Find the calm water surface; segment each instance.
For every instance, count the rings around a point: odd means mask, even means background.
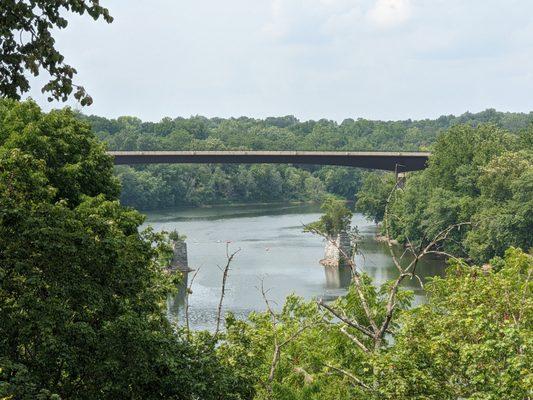
[[[221,288],[222,273],[218,266],[225,266],[225,244],[230,241],[230,251],[241,249],[231,265],[224,302],[224,310],[233,312],[240,317],[244,317],[252,311],[263,311],[265,306],[258,288],[263,280],[265,288],[269,289],[269,298],[273,299],[279,309],[287,295],[294,293],[307,299],[322,297],[332,299],[344,293],[349,281],[349,271],[322,267],[318,261],[324,257],[324,241],[315,235],[302,232],[302,226],[318,219],[321,215],[318,205],[289,205],[278,204],[272,205],[232,206],[156,211],[147,213],[147,225],[153,226],[155,230],[175,230],[187,236],[187,241],[190,267],[199,271],[194,282],[193,293],[189,298],[190,316],[191,325],[196,329],[213,329]],[[351,226],[357,226],[362,237],[360,247],[362,254],[356,257],[357,266],[368,273],[378,284],[396,278],[396,269],[390,258],[386,245],[378,243],[373,239],[377,230],[376,226],[359,214],[355,214]],[[437,260],[428,260],[417,267],[423,278],[443,274],[443,263]],[[183,294],[169,300],[169,317],[180,319],[183,308]],[[414,281],[407,280],[406,285],[414,290],[417,302],[423,301],[423,293]]]

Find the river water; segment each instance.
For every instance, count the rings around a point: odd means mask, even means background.
[[[231,311],[243,319],[252,311],[262,311],[266,308],[259,289],[262,281],[276,307],[280,309],[286,296],[293,293],[308,299],[319,298],[332,299],[345,293],[350,277],[349,271],[320,266],[319,262],[324,256],[324,242],[322,238],[302,231],[303,225],[317,220],[321,215],[318,205],[300,204],[277,204],[267,205],[228,206],[155,211],[147,213],[146,225],[151,225],[156,230],[175,230],[187,236],[189,267],[198,271],[189,300],[190,323],[194,329],[213,329],[221,290],[222,272],[220,268],[225,265],[226,242],[231,252],[241,248],[231,265],[224,302],[224,311]],[[396,278],[396,269],[391,259],[386,245],[373,240],[378,228],[360,214],[355,214],[351,225],[357,227],[361,236],[360,250],[362,254],[356,257],[356,265],[369,274],[377,284]],[[443,273],[443,263],[438,260],[425,260],[417,267],[422,279]],[[169,301],[169,318],[182,319],[184,296],[183,292]],[[424,295],[416,280],[406,280],[406,286],[415,291],[415,302],[424,301]]]

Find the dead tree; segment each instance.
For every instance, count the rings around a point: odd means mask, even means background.
[[[229,241],[226,245],[226,266],[222,269],[219,265],[218,267],[222,270],[223,274],[220,299],[218,306],[216,322],[215,336],[219,334],[222,317],[222,311],[223,301],[225,294],[227,277],[229,272],[231,263],[237,253],[241,251],[240,248],[234,252],[230,254],[229,251]]]
[[[418,249],[414,248],[408,239],[408,246],[406,250],[412,254],[412,259],[406,266],[402,265],[403,254],[400,258],[395,254],[389,228],[390,222],[389,206],[393,195],[398,187],[398,182],[392,190],[387,199],[384,218],[383,222],[388,246],[392,260],[398,271],[398,276],[390,286],[385,307],[383,311],[384,315],[382,322],[378,322],[378,316],[373,313],[366,295],[361,275],[356,266],[355,259],[355,252],[351,255],[346,254],[344,250],[339,248],[339,251],[346,260],[351,270],[353,286],[358,297],[368,324],[364,324],[352,318],[348,318],[343,311],[325,303],[322,299],[317,301],[318,306],[330,313],[342,322],[341,332],[365,352],[377,351],[383,346],[385,335],[391,332],[390,327],[397,305],[397,296],[399,288],[405,278],[416,278],[423,287],[422,281],[415,271],[420,260],[429,254],[436,254],[454,258],[454,256],[438,249],[438,245],[445,241],[452,231],[470,223],[468,222],[451,225],[440,232],[423,247]],[[355,336],[348,332],[347,327],[353,328],[371,341],[372,345],[371,350],[366,346]],[[312,228],[307,229],[329,241],[333,245],[337,245],[324,233]]]
[[[189,284],[189,285],[186,290],[185,311],[185,316],[186,328],[187,338],[190,342],[190,334],[189,313],[189,295],[192,294],[192,287],[195,279],[200,269],[199,267],[194,273]]]

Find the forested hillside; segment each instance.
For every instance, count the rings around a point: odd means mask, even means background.
[[[396,236],[406,232],[422,244],[440,227],[465,221],[489,225],[489,230],[466,230],[477,234],[472,239],[456,226],[447,237],[428,244],[437,253],[446,242],[445,250],[460,256],[460,244],[476,243],[475,251],[498,249],[489,265],[477,267],[454,258],[445,278],[437,278],[427,285],[428,303],[410,308],[413,293],[399,286],[400,280],[414,277],[417,262],[394,256],[401,274],[377,288],[368,275],[354,268],[349,293],[332,302],[308,301],[290,295],[280,312],[272,309],[262,284],[261,291],[267,311],[239,319],[227,313],[221,332],[189,331],[188,325],[172,326],[166,317],[165,299],[175,291],[177,276],[164,270],[172,255],[168,234],[138,229],[144,219],[138,212],[122,206],[117,199],[120,188],[112,174],[112,161],[87,125],[79,122],[69,109],[43,113],[35,103],[0,100],[0,348],[0,399],[203,399],[207,400],[334,399],[525,399],[530,395],[531,293],[532,256],[519,249],[505,247],[518,244],[526,252],[531,241],[531,195],[532,189],[531,130],[513,134],[489,124],[474,128],[461,124],[439,137],[428,170],[411,175],[393,203],[394,214],[409,224],[393,224]],[[323,205],[324,215],[308,228],[317,234],[329,234],[344,226],[350,212],[341,203],[330,200]],[[375,210],[382,210],[381,193],[381,180],[366,180],[364,191],[378,201]]]
[[[510,131],[518,131],[528,126],[533,120],[533,113],[503,113],[490,109],[476,114],[466,113],[460,116],[442,116],[436,120],[374,121],[362,119],[346,119],[340,124],[332,120],[300,121],[292,116],[275,118],[255,119],[245,117],[226,119],[196,116],[188,118],[165,118],[159,122],[144,122],[134,117],[120,117],[116,119],[79,115],[81,119],[88,121],[99,138],[107,143],[110,150],[227,150],[231,149],[266,150],[364,150],[413,151],[430,149],[439,134],[455,125],[466,124],[474,126],[484,123],[490,123]],[[143,209],[184,205],[197,205],[230,202],[257,202],[318,200],[326,191],[351,199],[356,196],[364,171],[351,168],[306,166],[302,168],[282,165],[151,165],[153,166],[119,167],[116,172],[123,185],[121,199],[124,204]]]
[[[416,248],[426,246],[428,240],[450,225],[463,224],[441,248],[442,252],[471,258],[479,262],[486,262],[496,256],[502,257],[508,247],[515,246],[527,251],[533,247],[533,128],[529,128],[513,133],[491,124],[485,124],[478,127],[463,125],[457,126],[440,135],[434,146],[428,168],[422,171],[409,174],[404,188],[390,195],[395,183],[392,176],[384,174],[369,174],[364,178],[360,194],[356,204],[357,209],[376,221],[382,221],[388,208],[389,214],[388,222],[383,224],[383,233]]]

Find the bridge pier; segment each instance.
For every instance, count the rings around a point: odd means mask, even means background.
[[[324,258],[320,262],[323,266],[328,267],[336,267],[345,266],[349,264],[349,259],[347,259],[352,257],[352,250],[351,239],[347,232],[343,231],[334,237],[328,237],[326,244],[325,250],[325,254]]]
[[[329,289],[338,289],[347,288],[350,284],[352,277],[352,272],[350,267],[345,265],[338,266],[324,266],[326,281],[326,287]]]
[[[178,286],[178,290],[176,294],[171,296],[167,299],[167,316],[170,321],[174,322],[178,322],[176,316],[180,314],[183,310],[185,305],[188,300],[188,295],[187,291],[188,285],[188,275],[191,270],[188,265],[187,243],[183,240],[179,239],[177,240],[172,240],[173,256],[168,269],[169,272],[174,272],[179,271],[182,276]]]
[[[173,272],[178,271],[183,273],[187,273],[191,271],[188,266],[188,260],[187,245],[184,240],[178,239],[180,240],[172,240],[173,255],[172,259],[170,263],[169,270]]]
[[[403,189],[405,185],[406,181],[406,173],[402,173],[404,172],[400,173],[396,173],[396,183],[398,188]]]

